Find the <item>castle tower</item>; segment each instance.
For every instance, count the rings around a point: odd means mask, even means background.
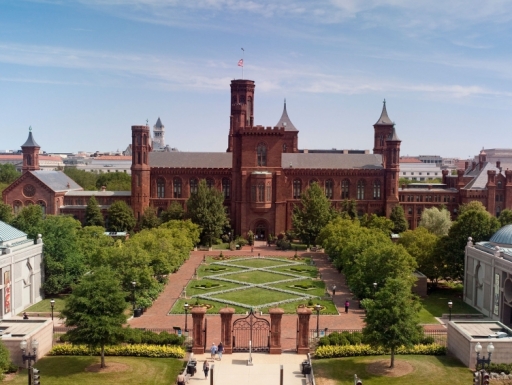
[[[131,199],[131,206],[138,221],[143,214],[145,209],[149,207],[150,187],[150,177],[149,154],[151,151],[149,126],[132,126],[132,164],[131,168],[132,182],[131,190],[132,194]]]
[[[30,126],[29,130],[29,134],[28,138],[25,143],[21,146],[23,155],[23,161],[22,172],[24,173],[30,171],[40,170],[39,163],[39,155],[40,147],[33,138],[32,132],[32,128]]]
[[[373,154],[384,154],[384,150],[386,145],[386,139],[391,135],[394,125],[394,124],[388,116],[386,108],[386,102],[384,99],[383,106],[380,118],[378,120],[374,125],[374,145]]]
[[[386,215],[388,218],[391,213],[392,208],[399,203],[399,199],[398,190],[399,186],[400,156],[400,149],[401,141],[398,137],[395,130],[394,125],[393,125],[390,133],[385,142],[385,163],[386,185],[385,198],[386,196]]]
[[[231,101],[230,128],[227,152],[233,152],[233,136],[239,128],[248,127],[252,127],[254,123],[254,99],[255,81],[240,79],[231,81]]]
[[[157,151],[162,150],[165,148],[165,137],[164,139],[165,131],[165,127],[162,123],[160,119],[160,117],[159,116],[156,123],[153,127],[153,146],[152,144],[153,150]]]

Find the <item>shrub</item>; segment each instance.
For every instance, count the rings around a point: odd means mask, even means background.
[[[181,359],[185,357],[185,352],[183,348],[179,346],[159,346],[143,344],[136,344],[132,345],[105,346],[105,356],[133,356],[142,357],[165,358],[177,358]],[[48,355],[53,356],[69,355],[78,356],[89,356],[93,355],[98,356],[100,355],[100,348],[91,349],[85,345],[62,344],[54,346]]]
[[[374,347],[364,344],[360,344],[358,345],[353,345],[335,346],[331,345],[327,346],[319,346],[315,352],[315,358],[332,358],[339,357],[362,356],[382,355],[389,354],[391,352],[381,347]],[[446,355],[446,347],[436,344],[432,344],[428,345],[415,345],[411,348],[403,346],[396,349],[395,354],[405,355],[403,354],[412,355]]]
[[[506,375],[512,373],[512,363],[507,364],[503,363],[491,363],[487,368],[489,372],[502,373],[503,371]],[[476,370],[478,370],[482,369],[482,365],[478,365]]]
[[[69,336],[66,334],[62,334],[61,336],[60,334],[59,341],[63,343],[68,342],[69,342]]]
[[[19,369],[18,365],[11,361],[5,372],[6,373],[17,373]]]
[[[244,238],[240,236],[238,237],[237,237],[235,241],[237,245],[242,246],[240,247],[247,245],[248,243],[248,241]]]

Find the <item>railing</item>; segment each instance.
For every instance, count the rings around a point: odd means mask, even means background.
[[[306,376],[306,383],[309,385],[316,385],[315,380],[313,367],[311,359],[311,355],[309,352],[307,355],[307,360],[309,364],[310,368],[310,374]]]

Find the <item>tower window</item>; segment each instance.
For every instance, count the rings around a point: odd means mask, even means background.
[[[296,199],[300,199],[301,195],[301,184],[302,186],[301,180],[297,179],[293,181],[293,198]]]
[[[257,147],[257,165],[260,166],[266,166],[267,164],[267,149],[265,144],[259,144]]]
[[[174,178],[173,183],[173,188],[174,188],[173,192],[174,198],[181,198],[182,196],[182,182],[180,178]]]

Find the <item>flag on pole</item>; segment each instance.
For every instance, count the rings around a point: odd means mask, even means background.
[[[244,67],[242,66],[244,66],[243,59],[240,59],[238,62],[238,66]]]

